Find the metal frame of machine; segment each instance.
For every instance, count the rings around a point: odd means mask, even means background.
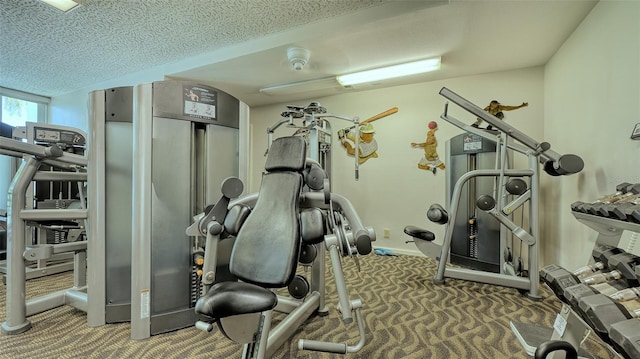
[[[191,326],[197,320],[193,307],[199,288],[195,276],[194,255],[201,250],[202,244],[185,234],[184,229],[190,225],[193,217],[204,210],[206,205],[214,201],[223,180],[232,175],[245,180],[248,172],[248,106],[225,92],[208,86],[176,81],[161,81],[135,86],[134,93],[136,107],[133,135],[132,239],[131,288],[131,339],[144,339],[151,335]]]
[[[57,142],[65,151],[81,155],[85,155],[87,135],[81,130],[65,126],[31,122],[26,122],[25,126],[16,127],[6,126],[11,129],[7,138],[26,141],[27,143],[48,146]],[[67,181],[61,178],[48,180],[36,179],[26,192],[26,201],[27,209],[34,209],[34,203],[37,208],[43,209],[47,208],[52,209],[78,207],[81,203],[71,196],[76,196],[81,189],[73,189],[73,181]],[[75,226],[69,221],[63,224],[31,223],[30,229],[33,233],[34,244],[58,243],[77,240],[86,234],[84,223],[79,223]],[[60,273],[74,269],[73,253],[61,253],[49,258],[30,261],[26,268],[26,280]],[[6,253],[0,263],[0,271],[4,283],[6,279],[7,268]],[[15,175],[22,159],[21,157],[15,156],[15,161],[11,161],[11,174]],[[68,136],[62,140],[56,135],[65,132]],[[49,171],[58,170],[54,166],[49,166]],[[39,172],[45,172],[45,168],[40,168]]]
[[[87,208],[82,185],[86,180],[87,157],[63,151],[56,143],[66,143],[66,136],[87,138],[81,131],[63,126],[38,124],[36,130],[30,132],[32,136],[46,136],[42,139],[51,146],[47,147],[6,138],[0,138],[0,154],[24,158],[11,183],[8,196],[7,225],[7,285],[6,320],[2,325],[2,332],[6,334],[19,334],[31,329],[31,324],[26,317],[64,305],[69,305],[87,312],[86,267],[87,241],[71,241],[66,243],[54,244],[45,243],[33,244],[27,242],[27,225],[47,221],[67,221],[74,220],[82,222],[83,227],[87,218]],[[24,261],[39,261],[51,259],[66,253],[73,253],[74,284],[72,288],[29,299],[25,298],[27,271]],[[27,202],[29,189],[34,181],[64,181],[77,182],[81,205],[80,209],[33,209]],[[43,163],[66,171],[38,171]]]
[[[92,91],[89,96],[91,147],[89,154],[90,169],[88,173],[89,194],[89,202],[103,205],[90,206],[89,211],[90,224],[89,235],[91,242],[87,258],[91,264],[87,269],[93,285],[88,288],[89,300],[88,325],[94,327],[114,322],[128,321],[130,317],[131,209],[131,181],[133,148],[132,144],[133,104],[133,92],[131,86]],[[118,223],[117,227],[108,223]]]
[[[539,261],[538,245],[539,237],[539,163],[543,164],[544,170],[552,176],[569,175],[581,171],[584,165],[583,161],[577,156],[569,154],[561,155],[550,149],[549,143],[537,141],[448,89],[445,87],[440,90],[441,95],[492,126],[498,130],[498,136],[478,129],[464,123],[448,114],[448,102],[441,118],[466,131],[495,142],[499,151],[501,164],[494,169],[471,171],[460,177],[454,187],[450,203],[449,218],[442,246],[427,240],[416,238],[415,242],[418,248],[427,256],[439,259],[437,271],[433,281],[437,284],[444,284],[446,277],[467,280],[516,288],[524,291],[532,299],[540,299],[538,265]],[[509,273],[495,273],[449,266],[453,226],[450,222],[452,218],[456,218],[458,204],[461,200],[462,187],[469,181],[479,177],[490,177],[496,180],[496,198],[485,197],[482,201],[475,202],[479,208],[490,214],[517,238],[528,246],[528,277],[515,276]],[[510,202],[505,204],[506,193],[505,185],[508,178],[528,177],[530,188]],[[507,149],[525,155],[528,159],[528,169],[506,169]],[[529,225],[527,229],[518,226],[510,217],[514,210],[528,204]]]
[[[492,193],[495,197],[496,187],[496,181],[490,177],[471,178],[461,190],[461,197],[469,200],[458,203],[456,217],[451,218],[450,223],[454,225],[450,259],[451,264],[479,270],[504,274],[507,269],[516,273],[516,269],[505,267],[508,262],[503,254],[507,249],[507,230],[492,215],[476,208],[475,199],[481,194]],[[468,133],[463,133],[446,140],[446,208],[451,208],[451,196],[457,180],[470,171],[479,169],[496,168],[503,166],[508,169],[512,167],[512,151],[508,151],[506,164],[500,162],[500,153],[495,141]]]
[[[307,140],[308,146],[308,157],[313,160],[319,163],[326,173],[330,181],[332,177],[331,145],[332,137],[331,123],[326,118],[334,118],[350,122],[354,125],[356,143],[355,148],[355,154],[354,175],[356,180],[359,180],[358,145],[360,124],[359,117],[350,117],[338,114],[328,113],[325,107],[321,106],[318,102],[312,102],[306,106],[287,106],[287,110],[281,113],[282,118],[273,125],[267,129],[269,147],[273,141],[273,135],[278,128],[286,124],[286,127],[297,129],[295,135],[304,136]],[[296,124],[296,120],[301,121],[301,124]],[[268,148],[264,155],[268,154],[269,148]]]
[[[244,343],[243,358],[261,358],[270,357],[313,313],[326,313],[325,288],[325,254],[328,249],[333,270],[342,318],[345,323],[352,323],[354,313],[360,336],[359,342],[353,347],[346,344],[303,340],[298,343],[300,349],[311,350],[343,354],[360,350],[365,342],[364,323],[360,313],[362,302],[358,299],[350,301],[341,263],[341,257],[352,257],[356,260],[358,254],[368,254],[371,250],[370,242],[375,239],[375,233],[372,227],[364,227],[351,203],[344,197],[330,192],[328,180],[324,180],[321,188],[303,190],[299,202],[301,208],[312,208],[324,211],[330,223],[319,244],[312,245],[314,254],[312,261],[299,264],[310,268],[311,281],[301,280],[302,286],[306,288],[304,295],[297,298],[278,295],[277,306],[272,310],[217,319],[218,325],[227,337],[239,343]],[[203,272],[203,294],[207,292],[212,285],[227,280],[225,270],[229,262],[229,252],[223,253],[218,251],[221,242],[234,243],[235,237],[220,238],[227,225],[227,213],[237,206],[254,206],[260,193],[255,193],[233,200],[242,190],[242,182],[230,177],[223,185],[223,197],[208,212],[200,214],[186,232],[191,236],[206,236]],[[286,317],[272,328],[271,323],[273,311],[285,313]],[[209,332],[213,330],[213,325],[207,321],[198,321],[196,328]]]

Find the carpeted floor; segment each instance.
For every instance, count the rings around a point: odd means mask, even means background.
[[[416,358],[528,358],[526,353],[510,329],[509,324],[511,320],[551,327],[561,304],[545,287],[542,291],[543,301],[532,301],[521,295],[518,290],[458,280],[448,279],[445,286],[438,286],[432,283],[437,262],[424,257],[370,255],[361,259],[361,272],[357,271],[351,260],[344,260],[344,270],[352,299],[358,297],[364,302],[363,313],[367,327],[366,344],[360,352],[348,354],[344,358]],[[231,342],[215,330],[211,335],[191,327],[139,341],[129,339],[129,324],[111,324],[97,328],[89,328],[86,324],[86,314],[71,307],[61,307],[30,317],[33,328],[20,335],[0,335],[0,358],[229,358],[240,358],[241,346]],[[328,265],[327,295],[331,311],[327,317],[313,317],[281,348],[274,354],[274,358],[341,358],[341,355],[301,351],[296,348],[298,339],[328,340],[355,345],[358,340],[358,332],[355,324],[345,327],[336,309],[337,297]],[[72,286],[72,277],[70,273],[30,280],[27,285],[27,298]],[[617,357],[592,334],[584,345],[595,357],[605,359]],[[0,289],[0,320],[4,321],[6,310],[6,286]]]

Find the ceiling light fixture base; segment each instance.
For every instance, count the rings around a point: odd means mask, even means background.
[[[310,58],[310,51],[306,49],[299,47],[294,47],[287,50],[287,55],[288,59],[294,70],[299,71],[303,69],[308,62]]]

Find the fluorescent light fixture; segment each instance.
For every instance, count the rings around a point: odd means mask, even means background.
[[[341,88],[334,77],[330,77],[314,80],[297,82],[279,85],[271,86],[259,89],[259,92],[269,95],[292,95],[305,92],[322,90],[334,88]]]
[[[41,1],[62,11],[65,12],[69,11],[76,7],[80,5],[80,3],[75,1],[69,0],[41,0]]]
[[[336,76],[337,81],[343,86],[347,86],[376,81],[407,76],[438,70],[441,64],[441,58],[439,57],[427,59],[403,64],[401,64],[344,75]]]

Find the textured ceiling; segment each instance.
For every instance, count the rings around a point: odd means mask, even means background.
[[[1,0],[0,5],[0,86],[48,96],[61,94],[112,78],[177,61],[209,51],[302,25],[384,3],[389,0],[137,0],[85,0],[83,5],[67,13],[63,13],[37,0]]]
[[[252,106],[314,98],[340,93],[545,65],[596,4],[598,0],[84,0],[84,5],[65,14],[37,0],[0,0],[0,86],[47,96],[56,96],[73,91],[138,84],[128,83],[126,75],[159,68],[166,77],[192,80],[218,87]],[[442,55],[442,68],[436,72],[345,89],[332,80],[336,75],[424,58]],[[265,86],[311,81],[325,78],[329,87],[306,92],[301,89],[292,94],[272,96],[258,91]],[[287,48],[300,45],[311,51],[311,59],[302,71],[293,70],[286,57]]]

